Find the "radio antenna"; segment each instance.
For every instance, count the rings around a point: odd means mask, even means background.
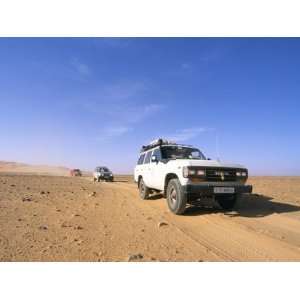
[[[215,141],[216,153],[217,161],[220,161],[219,145],[219,140],[218,133],[217,130],[215,136]]]

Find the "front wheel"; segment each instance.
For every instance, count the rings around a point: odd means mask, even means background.
[[[141,199],[145,200],[148,199],[149,199],[150,190],[145,184],[143,180],[144,179],[140,179],[139,186],[139,191]]]
[[[221,207],[222,209],[227,210],[232,210],[234,207],[237,199],[237,195],[233,194],[234,195],[220,195],[216,196],[216,200]]]
[[[186,208],[187,199],[186,195],[183,191],[182,187],[178,179],[171,179],[168,184],[167,189],[167,201],[170,211],[177,215],[182,215],[184,212]]]

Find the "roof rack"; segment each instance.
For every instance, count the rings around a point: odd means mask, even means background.
[[[158,146],[167,145],[176,145],[176,142],[170,141],[160,138],[158,139],[153,141],[149,143],[149,145],[142,146],[141,151],[142,152],[143,152],[156,147]]]

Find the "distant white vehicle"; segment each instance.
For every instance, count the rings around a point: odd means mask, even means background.
[[[94,181],[96,181],[100,182],[101,180],[108,181],[112,182],[114,179],[112,171],[110,171],[107,167],[101,166],[103,167],[96,167],[94,173],[93,172]]]
[[[252,185],[245,185],[248,177],[248,171],[244,166],[237,164],[227,164],[214,160],[207,159],[200,150],[192,146],[178,144],[161,139],[152,142],[147,146],[143,146],[136,166],[134,172],[134,178],[138,185],[141,199],[148,199],[150,194],[154,191],[161,191],[167,199],[168,206],[171,211],[176,214],[183,214],[188,203],[210,197],[215,199],[223,209],[232,209],[238,196],[243,193],[252,193]]]

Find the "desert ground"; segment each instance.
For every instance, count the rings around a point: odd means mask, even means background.
[[[212,207],[190,207],[184,216],[176,216],[169,212],[165,199],[156,194],[151,200],[140,200],[137,188],[131,176],[117,176],[114,183],[99,182],[95,184],[89,176],[79,177],[69,177],[65,169],[58,168],[48,172],[46,167],[38,174],[32,169],[23,166],[26,170],[16,167],[12,169],[2,165],[0,176],[0,261],[183,261],[300,261],[300,177],[251,177],[248,182],[254,186],[253,195],[245,196],[238,202],[234,211],[230,212],[223,211],[216,205]]]

